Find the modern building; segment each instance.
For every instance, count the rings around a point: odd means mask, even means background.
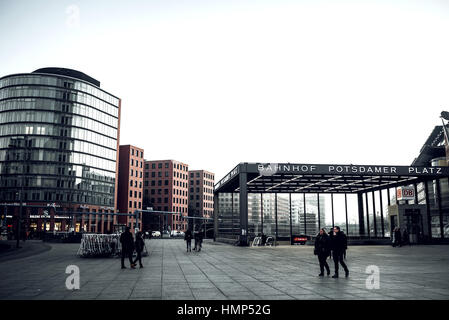
[[[214,174],[210,172],[203,170],[193,170],[189,172],[189,191],[188,212],[190,217],[208,218],[212,218],[214,209],[213,202]],[[198,219],[198,223],[202,222]]]
[[[121,145],[119,148],[119,159],[118,182],[118,203],[117,208],[119,213],[125,213],[132,214],[142,209],[143,197],[144,150],[135,146],[129,145]],[[128,226],[133,230],[137,229],[142,231],[142,212],[138,212],[138,222],[134,216],[128,216],[124,215],[118,216],[118,224]]]
[[[153,160],[144,162],[144,209],[148,209],[161,212],[168,212],[171,214],[161,214],[157,215],[147,214],[148,217],[142,219],[148,221],[156,217],[157,221],[161,221],[162,230],[170,231],[174,230],[185,231],[187,228],[187,220],[183,218],[188,216],[188,165],[179,161],[171,160]],[[148,222],[152,225],[143,226],[145,230],[155,230],[154,222]]]
[[[448,185],[449,167],[445,166],[447,159],[435,159],[425,165],[400,166],[378,165],[303,164],[287,163],[274,164],[266,163],[240,163],[215,185],[214,195],[216,240],[247,245],[259,232],[272,236],[279,241],[290,241],[297,232],[313,237],[320,228],[339,225],[350,238],[366,241],[380,241],[389,237],[392,228],[398,226],[408,231],[423,242],[432,242],[436,240],[446,240],[449,236],[449,190]],[[414,189],[413,199],[405,201],[399,200],[393,201],[393,195],[404,186]],[[393,212],[396,205],[403,206],[397,211],[409,212],[408,218],[396,226]],[[324,214],[322,202],[328,204]],[[424,191],[417,192],[420,184]],[[306,209],[300,205],[301,197]],[[253,201],[259,197],[258,203]]]
[[[62,68],[43,68],[30,73],[13,74],[0,78],[0,208],[5,211],[8,218],[7,224],[12,227],[17,227],[20,207],[23,221],[22,229],[34,231],[49,230],[68,230],[96,232],[107,232],[112,230],[114,219],[110,213],[114,213],[117,203],[117,171],[121,100],[100,88],[100,82],[79,71]]]

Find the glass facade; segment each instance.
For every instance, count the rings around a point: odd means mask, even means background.
[[[24,188],[22,199],[26,201],[39,202],[53,202],[104,206],[113,208],[115,204],[115,189],[119,111],[120,100],[86,81],[58,74],[31,73],[7,76],[0,79],[0,199],[7,202],[20,200],[20,189]]]

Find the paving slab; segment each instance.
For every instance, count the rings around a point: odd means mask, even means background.
[[[246,248],[214,243],[205,240],[202,252],[185,252],[185,241],[169,239],[152,239],[146,243],[150,255],[143,258],[144,268],[120,269],[120,258],[81,258],[75,255],[80,244],[45,244],[47,249],[37,253],[17,255],[12,259],[0,259],[0,299],[49,300],[74,299],[123,299],[212,300],[216,299],[231,300],[342,300],[449,300],[449,246],[442,245],[395,248],[388,246],[352,246],[348,248],[347,262],[350,272],[349,278],[318,277],[319,269],[317,258],[313,254],[313,247],[305,246],[252,247]],[[68,276],[65,272],[68,265],[77,265],[80,271],[80,290],[71,291],[65,287]],[[377,276],[379,289],[368,288],[367,283],[372,283],[374,276],[366,271],[374,265],[381,271]],[[333,260],[329,263],[333,275]],[[40,244],[34,243],[34,248],[40,248]]]

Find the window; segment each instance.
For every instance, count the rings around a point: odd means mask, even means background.
[[[132,207],[132,201],[129,201],[129,207]]]
[[[129,194],[129,196],[132,197],[132,191],[130,189]]]
[[[159,163],[158,166],[159,169],[163,168],[162,167],[162,163]]]
[[[169,168],[169,163],[165,163],[165,168]]]
[[[151,175],[153,178],[157,175],[154,175],[157,173],[153,172],[152,171]]]
[[[132,188],[133,184],[133,181],[131,179],[130,181],[130,185]]]
[[[152,169],[155,169],[156,168],[156,164],[154,162],[152,165]]]

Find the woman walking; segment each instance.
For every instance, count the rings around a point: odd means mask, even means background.
[[[140,232],[138,232],[136,236],[135,245],[136,254],[137,254],[136,258],[133,263],[134,267],[136,266],[136,262],[139,261],[140,268],[143,268],[143,266],[141,258],[141,254],[145,245],[144,241],[142,237],[142,233]]]
[[[320,277],[324,276],[324,268],[326,268],[327,274],[329,277],[330,273],[330,269],[328,264],[326,260],[329,255],[330,249],[330,239],[324,228],[322,228],[316,238],[315,243],[315,247],[314,254],[318,256],[319,263],[320,267],[320,271],[321,271],[319,275]]]

